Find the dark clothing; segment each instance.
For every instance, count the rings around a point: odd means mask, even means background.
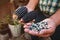
[[[52,40],[60,40],[60,31],[59,33],[60,27],[57,27],[55,33],[51,36]],[[47,18],[43,13],[38,10],[37,13],[39,13],[37,19],[36,17],[36,22],[39,22]],[[39,38],[35,36],[31,36],[32,40],[39,40]]]

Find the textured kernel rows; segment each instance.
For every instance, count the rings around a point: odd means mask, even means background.
[[[46,22],[40,22],[38,23],[34,24],[36,23],[34,23],[31,25],[30,30],[38,31],[38,32],[42,30],[43,29],[48,29],[48,23]]]

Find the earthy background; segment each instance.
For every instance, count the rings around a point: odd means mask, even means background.
[[[29,0],[0,0],[0,21],[2,21],[3,23],[7,23],[6,19],[7,20],[6,17],[8,14],[10,17],[12,17],[13,12],[18,6],[23,6],[27,4]],[[18,38],[9,39],[9,40],[25,40],[25,38],[24,37],[21,38],[19,36]],[[7,26],[4,24],[4,26]],[[6,31],[4,30],[4,31]],[[9,30],[8,30],[9,31]],[[1,36],[1,35],[0,36]],[[1,37],[0,37],[1,38]]]

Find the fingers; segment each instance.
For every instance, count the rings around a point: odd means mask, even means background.
[[[33,23],[26,23],[25,25],[24,23],[24,28],[28,28],[29,29],[32,24]]]
[[[13,14],[12,17],[13,19],[17,19],[19,17],[17,15]]]
[[[46,29],[44,29],[40,31],[39,34],[50,34],[51,32],[50,33],[51,29],[50,31]]]
[[[40,34],[49,34],[54,32],[56,28],[54,23],[49,19],[44,19],[46,20],[42,20],[48,23],[48,24],[47,28],[49,29],[44,29],[40,31]]]
[[[32,35],[40,36],[43,37],[44,36],[45,37],[50,36],[53,31],[50,29],[42,29],[40,32],[28,29],[31,27],[31,23],[28,23],[24,25],[25,30],[24,31]]]
[[[41,31],[40,33],[36,31],[30,30],[27,28],[25,29],[24,30],[24,31],[32,35],[40,37],[47,37],[51,36],[51,33],[44,33],[44,32],[43,30],[41,34]],[[46,30],[46,32],[47,32],[47,31]]]
[[[24,26],[25,30],[24,28],[24,31],[32,35],[38,35],[38,33],[39,32],[28,29],[31,27],[32,23],[26,23]]]
[[[31,30],[29,29],[30,25],[25,25],[24,29],[25,27],[24,31],[32,35],[33,35],[41,37],[48,37],[52,35],[53,31],[50,29],[44,29],[39,32],[37,31]],[[29,24],[30,24],[30,23],[29,22]]]
[[[39,35],[42,37],[46,37],[50,36],[54,33],[56,28],[54,23],[52,23],[54,22],[49,19],[45,20],[47,19],[43,20],[43,21],[47,21],[48,23],[48,29],[44,29],[39,32]]]
[[[39,34],[41,37],[48,37],[52,35],[55,31],[56,30],[50,29],[44,29],[40,31]]]
[[[27,31],[27,33],[38,36],[42,37],[46,37],[50,36],[54,33],[55,29],[55,28],[54,24],[51,24],[51,20],[48,24],[48,29],[43,29],[39,32],[31,30],[28,28],[32,25],[30,23],[25,25],[24,29],[25,27],[25,33],[27,28],[29,31]]]
[[[52,35],[49,34],[39,34],[38,37],[48,37]]]
[[[48,37],[52,34],[47,33],[46,34],[40,33],[39,33],[36,31],[31,30],[27,29],[24,29],[24,31],[32,35],[40,37]]]
[[[31,30],[27,29],[24,29],[24,31],[32,35],[36,35],[34,36],[38,35],[38,32],[36,31]]]

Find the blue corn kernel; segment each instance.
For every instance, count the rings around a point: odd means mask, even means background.
[[[43,29],[48,29],[48,23],[46,22],[40,22],[38,23],[34,24],[36,23],[34,23],[31,25],[30,30],[38,31],[38,32],[42,30]]]

